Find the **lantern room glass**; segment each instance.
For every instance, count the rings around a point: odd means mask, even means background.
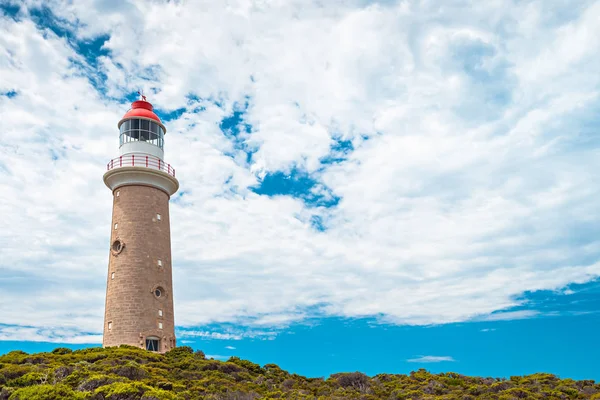
[[[120,146],[126,143],[135,141],[146,142],[157,146],[162,150],[164,146],[164,131],[162,127],[156,123],[156,122],[144,119],[130,119],[123,122],[120,127]]]

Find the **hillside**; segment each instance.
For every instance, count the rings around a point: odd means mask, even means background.
[[[422,369],[407,375],[381,374],[370,378],[359,372],[334,374],[327,379],[307,378],[286,372],[273,363],[262,366],[234,357],[225,362],[206,359],[202,351],[194,352],[190,347],[179,347],[163,356],[127,346],[112,349],[92,348],[75,351],[59,347],[50,353],[29,354],[19,351],[14,351],[0,357],[0,400],[39,400],[72,399],[116,400],[191,399],[240,400],[281,398],[290,399],[481,399],[600,399],[600,385],[591,380],[579,381],[558,378],[550,374],[537,374],[507,379],[468,377],[453,373],[431,374]]]

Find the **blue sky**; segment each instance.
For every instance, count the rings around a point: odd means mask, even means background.
[[[175,166],[182,187],[171,203],[176,319],[179,341],[220,359],[235,355],[311,376],[325,376],[336,371],[406,372],[419,368],[487,376],[506,376],[544,371],[566,377],[600,379],[593,361],[600,355],[593,337],[600,324],[600,206],[598,118],[600,105],[599,1],[509,1],[492,4],[466,1],[430,2],[408,1],[255,2],[101,1],[0,1],[0,206],[6,227],[0,231],[0,352],[18,349],[38,351],[60,346],[90,346],[101,341],[111,198],[101,179],[107,161],[118,153],[117,123],[141,88],[167,126],[165,160]]]

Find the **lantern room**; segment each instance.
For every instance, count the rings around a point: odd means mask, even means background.
[[[148,102],[144,100],[140,100],[132,102],[132,107],[123,117],[118,125],[120,133],[119,146],[120,155],[132,154],[151,155],[163,159],[164,155],[164,137],[166,130],[159,118],[153,111],[153,106]]]

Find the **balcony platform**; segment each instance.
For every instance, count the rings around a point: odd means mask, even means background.
[[[125,155],[111,160],[107,165],[107,170],[103,178],[106,185],[113,191],[120,187],[130,185],[142,185],[155,187],[165,192],[170,196],[176,192],[179,187],[179,183],[175,176],[175,169],[169,164],[156,157],[140,155]]]

